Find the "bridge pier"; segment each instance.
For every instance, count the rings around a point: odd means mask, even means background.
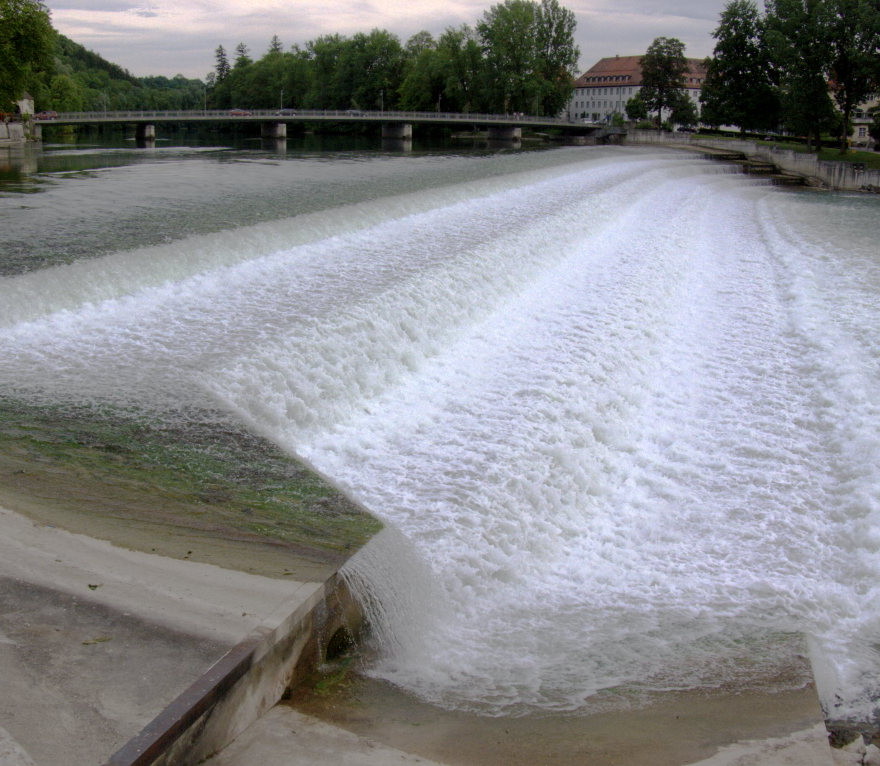
[[[137,123],[135,131],[136,145],[141,148],[149,148],[155,146],[156,135],[155,124],[149,123]]]
[[[487,133],[488,140],[519,140],[522,136],[522,131],[521,127],[516,126],[498,125],[488,126]]]
[[[261,138],[266,139],[286,139],[287,135],[287,124],[284,122],[263,122],[261,125]]]
[[[399,122],[392,123],[383,123],[381,135],[383,139],[394,139],[403,140],[412,139],[412,124]]]
[[[136,127],[136,138],[139,140],[155,139],[156,136],[155,125],[150,123],[139,123]]]

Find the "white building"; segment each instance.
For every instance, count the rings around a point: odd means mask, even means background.
[[[573,95],[566,111],[567,119],[576,121],[585,120],[592,122],[609,122],[614,113],[620,113],[626,120],[625,103],[642,89],[641,56],[616,56],[602,59],[576,80]],[[706,75],[703,61],[699,59],[688,59],[689,70],[685,77],[686,90],[699,113],[699,99],[701,87]]]
[[[873,96],[856,108],[853,115],[853,131],[851,135],[851,144],[853,148],[862,149],[874,148],[875,142],[871,137],[869,133],[869,127],[873,121],[874,115],[872,110],[880,109],[880,96]]]

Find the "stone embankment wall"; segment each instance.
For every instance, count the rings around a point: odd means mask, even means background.
[[[0,121],[0,145],[5,144],[13,144],[24,143],[26,140],[25,127],[24,123],[18,122],[6,122]]]
[[[803,176],[814,185],[840,190],[866,191],[880,193],[880,170],[860,169],[857,163],[838,161],[820,161],[813,155],[756,143],[751,141],[696,138],[689,134],[634,130],[627,133],[626,143],[656,144],[711,148],[728,152],[738,152],[752,158],[771,163],[783,171]]]

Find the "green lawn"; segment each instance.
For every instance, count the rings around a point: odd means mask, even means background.
[[[85,407],[40,407],[0,397],[0,482],[22,494],[40,498],[46,505],[121,521],[157,523],[210,535],[271,541],[339,555],[358,548],[382,527],[378,521],[355,506],[321,478],[265,440],[229,424],[180,422],[160,423],[119,413],[101,412]]]

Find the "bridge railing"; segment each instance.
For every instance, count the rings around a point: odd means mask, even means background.
[[[517,114],[461,113],[408,111],[322,110],[232,109],[207,110],[158,110],[120,111],[61,112],[46,122],[129,122],[206,120],[253,121],[339,120],[348,121],[412,121],[417,122],[530,124],[549,125],[571,125],[568,119]]]

